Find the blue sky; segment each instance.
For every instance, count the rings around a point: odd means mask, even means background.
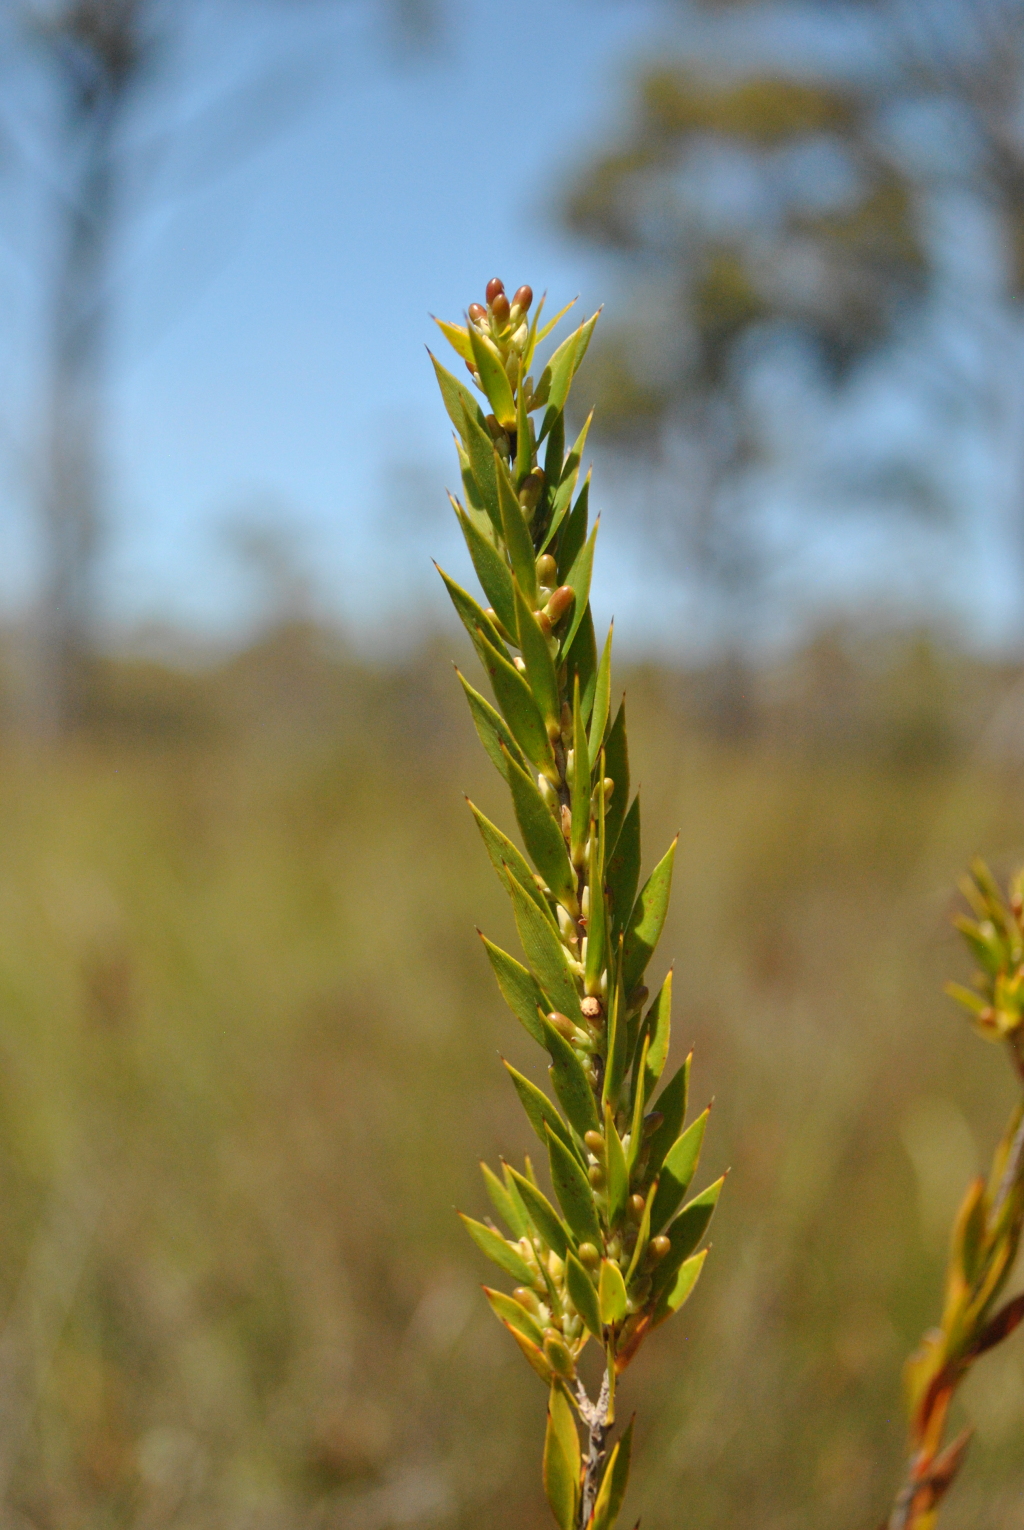
[[[260,617],[261,584],[239,559],[232,526],[272,526],[319,610],[368,640],[417,632],[424,617],[447,620],[429,557],[467,570],[442,491],[455,477],[452,447],[423,344],[443,345],[427,314],[456,317],[493,274],[548,290],[558,305],[578,293],[584,310],[617,300],[614,271],[558,231],[558,192],[574,169],[623,126],[631,72],[652,57],[701,43],[683,0],[526,0],[507,10],[484,0],[437,0],[438,36],[421,56],[397,48],[374,0],[294,0],[285,25],[286,0],[227,0],[199,6],[177,94],[160,98],[141,134],[173,123],[162,169],[125,238],[119,269],[110,392],[108,541],[103,562],[103,613],[112,632],[162,625],[233,640]],[[0,562],[0,603],[15,615],[30,605],[35,571],[31,507],[46,220],[39,179],[8,154],[0,163],[0,507],[5,555]],[[939,557],[933,539],[910,532],[894,559],[887,527],[840,529],[809,546],[780,498],[770,528],[779,545],[780,611],[856,606],[883,573],[890,603],[912,611],[969,601],[985,610],[994,637],[1013,585],[981,514],[957,567]],[[598,616],[616,614],[620,638],[633,647],[696,648],[694,613],[676,579],[656,575],[629,535],[627,500],[599,470],[592,502],[605,512],[595,594]],[[816,33],[796,6],[756,30],[745,18],[729,23],[719,50],[727,63],[831,54],[830,65],[865,68],[870,54],[860,34],[842,26],[840,5],[828,29]],[[804,435],[840,428],[874,434],[903,407],[888,384],[839,422],[814,413],[823,403],[797,391],[792,406]],[[252,111],[215,105],[270,67],[280,76],[256,114],[260,151],[235,153],[234,138],[253,129]],[[31,73],[7,65],[8,117],[45,120],[45,102]],[[967,472],[966,496],[992,490],[992,467],[961,455],[950,471]],[[211,103],[213,125],[188,127]]]

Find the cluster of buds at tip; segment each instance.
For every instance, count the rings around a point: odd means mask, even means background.
[[[954,921],[978,965],[970,987],[949,983],[946,991],[969,1010],[979,1031],[991,1040],[1010,1039],[1016,1048],[1016,1038],[1024,1021],[1024,886],[1020,872],[1013,880],[1005,899],[985,863],[976,859],[969,875],[960,886],[972,914],[957,916]]]
[[[565,404],[598,316],[593,314],[555,346],[534,376],[537,352],[562,315],[542,326],[543,306],[524,285],[509,300],[501,280],[491,279],[483,303],[469,304],[465,327],[437,321],[483,396],[482,401],[435,359],[442,398],[456,431],[464,498],[451,498],[486,603],[441,572],[491,687],[493,703],[460,676],[482,745],[507,784],[526,856],[471,803],[486,849],[511,902],[526,964],[484,939],[487,955],[511,1012],[546,1055],[548,1089],[505,1064],[545,1154],[550,1188],[541,1185],[531,1163],[483,1173],[497,1222],[463,1219],[476,1244],[515,1284],[511,1295],[488,1289],[490,1305],[550,1392],[544,1480],[560,1530],[611,1530],[628,1472],[630,1431],[605,1455],[605,1433],[614,1421],[615,1382],[649,1333],[683,1306],[697,1283],[708,1249],[701,1246],[724,1180],[685,1200],[698,1165],[708,1110],[686,1125],[689,1057],[669,1071],[672,971],[652,998],[645,977],[665,923],[676,843],[671,844],[642,885],[639,798],[631,796],[625,703],[612,707],[611,630],[599,651],[589,596],[598,526],[590,524],[589,474],[579,480],[589,419],[573,442],[566,439]],[[597,1402],[590,1401],[577,1375],[580,1355],[593,1340],[605,1358],[605,1383]],[[574,1416],[591,1430],[591,1455],[582,1463]]]

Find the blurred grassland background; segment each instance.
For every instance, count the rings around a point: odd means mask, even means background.
[[[114,660],[97,670],[91,725],[56,753],[4,735],[0,800],[0,989],[3,993],[0,1458],[13,1523],[62,1524],[543,1526],[547,1513],[526,1463],[539,1448],[542,1391],[478,1297],[482,1271],[451,1210],[484,1208],[475,1160],[530,1149],[496,1050],[523,1064],[529,1055],[498,999],[472,925],[512,941],[509,913],[457,788],[497,813],[500,802],[446,661],[472,659],[448,637],[405,666],[373,670],[320,630],[294,625],[203,674]],[[638,1510],[649,1524],[859,1525],[878,1515],[902,1452],[898,1366],[936,1308],[950,1214],[1002,1121],[1013,1092],[1001,1056],[975,1039],[939,986],[964,965],[947,929],[955,877],[979,845],[1004,869],[1021,857],[1021,671],[960,658],[923,638],[867,642],[832,634],[772,670],[747,676],[744,731],[723,728],[716,675],[650,665],[624,673],[650,855],[679,827],[683,859],[665,949],[676,961],[675,1051],[696,1046],[694,1100],[716,1097],[704,1177],[732,1167],[706,1278],[683,1319],[651,1344],[626,1380],[625,1406],[642,1397]],[[1012,1343],[972,1377],[962,1407],[979,1425],[976,1453],[950,1510],[962,1525],[1013,1525],[1020,1500],[1024,1358]]]
[[[596,399],[594,507],[604,512],[593,598],[599,623],[613,613],[649,862],[681,831],[674,901],[662,949],[675,964],[674,1054],[695,1046],[693,1103],[716,1097],[700,1185],[730,1167],[706,1273],[683,1317],[647,1345],[624,1382],[622,1408],[640,1407],[631,1512],[649,1530],[870,1530],[890,1503],[903,1455],[901,1362],[938,1312],[948,1226],[970,1176],[986,1163],[1013,1097],[1007,1067],[940,991],[967,964],[949,929],[957,878],[978,851],[1003,875],[1024,859],[1024,3],[1010,0],[523,0],[513,13],[468,0],[0,0],[0,1530],[541,1530],[542,1390],[479,1296],[487,1272],[452,1212],[487,1210],[476,1162],[531,1149],[499,1056],[536,1066],[499,999],[473,927],[515,948],[510,913],[459,793],[510,827],[448,662],[476,666],[434,586],[429,554],[469,580],[445,507],[448,431],[422,347],[432,310],[454,319],[493,274],[608,307],[576,387],[582,405]],[[1024,1340],[1014,1337],[973,1371],[957,1408],[979,1433],[945,1513],[950,1530],[1019,1530],[1024,1479]]]

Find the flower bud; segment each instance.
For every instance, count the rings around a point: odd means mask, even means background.
[[[540,629],[546,638],[551,637],[553,628],[552,620],[545,610],[538,610],[533,613]]]
[[[488,306],[493,305],[495,298],[500,294],[504,294],[504,282],[500,279],[496,277],[488,281],[485,291],[485,296]]]
[[[548,553],[543,553],[536,559],[536,571],[539,584],[548,588],[553,588],[553,582],[557,573],[557,566],[554,557]]]
[[[526,515],[531,515],[538,503],[544,486],[544,477],[543,470],[535,467],[524,481],[519,491],[518,499]]]
[[[643,1126],[643,1134],[645,1138],[651,1136],[662,1125],[664,1118],[663,1114],[659,1111],[655,1110],[645,1116]]]
[[[581,1003],[581,1011],[588,1022],[595,1024],[601,1019],[603,1011],[601,1002],[596,996],[586,996]]]
[[[634,1282],[627,1300],[627,1312],[631,1314],[641,1310],[649,1298],[652,1287],[652,1282],[650,1276],[644,1276]]]
[[[566,1381],[573,1381],[576,1375],[575,1366],[570,1352],[562,1337],[552,1328],[544,1330],[543,1348],[545,1357],[554,1372]]]
[[[524,1287],[518,1287],[512,1292],[514,1300],[526,1310],[535,1316],[539,1313],[541,1305],[536,1293]]]
[[[647,1257],[650,1263],[658,1263],[667,1255],[671,1248],[671,1241],[665,1234],[659,1234],[650,1240]]]
[[[558,811],[560,805],[557,791],[550,781],[544,775],[538,775],[538,789],[546,805],[553,813]]]
[[[628,1212],[633,1220],[639,1224],[643,1216],[645,1205],[644,1197],[638,1194],[634,1194],[629,1197],[627,1205]]]
[[[519,309],[523,312],[528,312],[533,300],[533,293],[530,286],[524,284],[517,289],[513,296],[512,302],[512,306]]]
[[[588,1172],[588,1178],[592,1187],[597,1190],[603,1189],[606,1183],[606,1176],[604,1168],[600,1164],[590,1165]]]
[[[468,313],[470,318],[473,322],[478,324],[486,319],[486,310],[481,304],[474,302],[469,305]]]
[[[485,423],[490,434],[493,440],[498,441],[506,435],[503,428],[498,421],[496,416],[492,413],[485,416]]]
[[[514,666],[518,669],[520,673],[525,674],[526,668],[525,662],[520,655],[516,655],[513,660]]]
[[[600,1254],[596,1246],[589,1242],[584,1242],[579,1245],[578,1254],[579,1260],[585,1267],[596,1268],[600,1262]]]
[[[571,1041],[575,1037],[576,1028],[571,1020],[561,1012],[553,1011],[548,1013],[547,1018],[550,1024],[567,1040]]]
[[[552,625],[557,624],[575,602],[575,592],[569,585],[563,585],[554,590],[547,603],[545,611]]]
[[[495,297],[491,303],[491,311],[494,318],[500,326],[505,326],[510,316],[510,306],[507,296],[501,291]]]
[[[597,1157],[603,1159],[605,1152],[605,1139],[603,1134],[595,1130],[588,1130],[584,1136],[584,1142],[589,1151]]]

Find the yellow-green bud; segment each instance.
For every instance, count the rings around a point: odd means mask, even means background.
[[[606,1183],[606,1176],[604,1168],[600,1164],[590,1165],[588,1172],[588,1176],[591,1186],[597,1190],[603,1189]]]
[[[600,1262],[600,1254],[596,1246],[589,1242],[584,1242],[579,1245],[578,1256],[581,1263],[587,1268],[597,1268]]]
[[[643,1216],[645,1205],[644,1197],[638,1194],[634,1194],[629,1197],[627,1205],[628,1210],[632,1220],[639,1224]]]
[[[544,472],[539,468],[534,468],[526,478],[520,488],[518,497],[521,506],[528,517],[532,516],[541,496],[544,484]]]
[[[535,1316],[539,1313],[541,1305],[536,1293],[524,1287],[517,1287],[513,1292],[513,1298],[525,1309]]]
[[[667,1255],[671,1248],[671,1241],[665,1234],[659,1234],[650,1241],[647,1258],[649,1262],[653,1264],[659,1262]]]
[[[606,1146],[604,1135],[596,1130],[588,1130],[584,1136],[584,1142],[589,1151],[600,1159],[604,1159]]]
[[[547,553],[543,553],[536,559],[536,571],[539,584],[552,589],[554,580],[557,576],[557,567],[554,557]]]
[[[554,1372],[566,1381],[573,1381],[576,1375],[575,1366],[570,1352],[562,1337],[553,1328],[544,1330],[543,1348],[545,1357]]]

